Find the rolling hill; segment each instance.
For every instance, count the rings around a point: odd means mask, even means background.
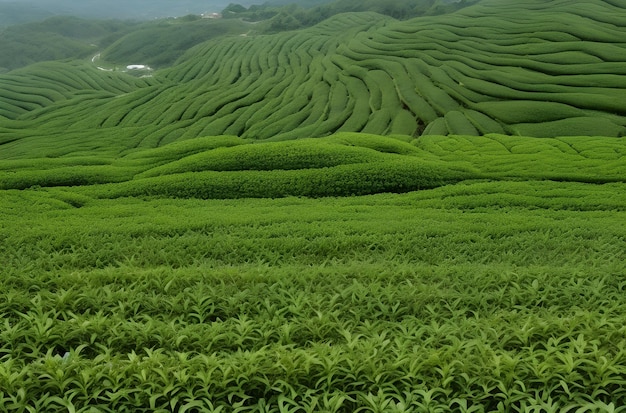
[[[87,30],[103,42],[97,50],[71,51],[62,60],[40,60],[0,75],[0,411],[31,412],[431,412],[618,412],[626,405],[626,109],[626,1],[484,0],[450,14],[401,21],[371,11],[341,13],[305,29],[268,34],[260,25],[226,18],[212,25],[193,17],[147,23],[111,33],[91,25]],[[129,70],[127,64],[144,64],[166,56],[158,70]],[[64,39],[86,25],[78,19],[62,28]]]
[[[50,135],[61,132],[89,136],[97,130],[121,132],[133,127],[143,130],[126,147],[158,145],[199,136],[229,134],[256,140],[316,137],[344,131],[384,134],[428,135],[501,133],[539,137],[575,135],[622,136],[626,130],[623,77],[626,58],[620,3],[595,1],[578,6],[556,2],[525,2],[513,4],[485,1],[450,15],[419,18],[401,22],[372,13],[339,14],[309,29],[270,35],[224,37],[197,45],[168,70],[159,71],[149,81],[133,79],[128,73],[106,73],[87,63],[44,63],[2,75],[0,81],[8,86],[0,91],[0,114],[5,131],[0,136],[1,140],[10,134],[12,143],[3,147],[5,154],[20,145],[19,139],[29,128]]]

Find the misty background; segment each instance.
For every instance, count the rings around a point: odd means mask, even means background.
[[[149,19],[220,11],[229,4],[229,0],[121,0],[27,0],[0,0],[0,20],[5,21],[12,15],[23,21],[6,22],[4,23],[13,24],[35,20],[56,15],[70,15],[79,17],[98,18],[143,19]]]
[[[72,0],[0,0],[0,25],[11,25],[40,20],[52,16],[65,15],[89,18],[103,18],[132,19],[144,20],[193,14],[220,12],[233,1],[225,0]],[[242,0],[235,3],[248,7],[253,4],[265,4],[280,5],[290,3],[297,3],[304,7],[310,7],[332,1],[330,0],[294,0],[252,1]]]
[[[256,0],[245,0],[234,2],[226,0],[64,0],[0,0],[0,74],[43,61],[89,58],[100,66],[108,64],[108,69],[131,64],[145,65],[157,69],[170,66],[188,50],[198,44],[220,36],[270,34],[310,27],[334,15],[349,12],[374,12],[400,20],[421,16],[451,13],[478,0],[271,0],[263,2]]]
[[[4,27],[43,20],[55,16],[70,16],[94,19],[148,20],[195,15],[218,13],[232,6],[265,10],[288,5],[296,5],[303,9],[321,9],[317,14],[329,16],[340,12],[363,11],[374,11],[401,19],[427,14],[442,14],[475,2],[479,0],[240,0],[89,0],[0,0],[0,27]],[[249,15],[238,17],[250,19],[254,17]],[[309,20],[320,20],[314,18]]]

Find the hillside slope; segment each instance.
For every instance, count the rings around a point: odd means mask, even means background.
[[[626,156],[624,88],[624,1],[488,1],[454,15],[401,22],[372,13],[346,13],[306,30],[276,35],[236,36],[199,44],[170,68],[152,73],[114,70],[90,59],[42,62],[0,75],[0,411],[18,412],[436,412],[619,412],[626,401]]]
[[[92,55],[102,47],[127,31],[136,30],[139,26],[137,22],[108,20],[89,20],[65,16],[54,16],[41,21],[11,26],[2,30],[2,36],[0,36],[0,72],[18,69],[28,65],[43,61],[81,59]],[[0,7],[0,16],[3,11]]]
[[[574,5],[557,1],[527,0],[513,3],[489,0],[448,16],[418,18],[403,23],[374,13],[349,13],[336,16],[309,29],[272,35],[229,37],[207,42],[190,50],[174,67],[158,72],[150,82],[133,80],[128,74],[104,72],[88,64],[66,63],[43,64],[1,76],[0,105],[0,142],[12,141],[8,146],[20,145],[20,137],[39,135],[47,147],[51,136],[80,136],[97,147],[104,137],[124,149],[140,146],[153,147],[183,138],[227,134],[253,139],[286,139],[323,136],[336,132],[351,131],[381,134],[427,135],[504,133],[540,137],[575,135],[622,136],[626,131],[626,84],[622,81],[626,72],[626,2],[594,0]],[[63,140],[55,140],[55,152],[63,145]]]

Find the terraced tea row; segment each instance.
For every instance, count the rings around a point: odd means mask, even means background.
[[[122,73],[99,71],[86,63],[82,62],[63,63],[59,62],[46,62],[29,66],[0,77],[2,88],[0,88],[0,115],[9,119],[20,119],[26,124],[33,120],[37,121],[54,119],[54,114],[46,116],[48,112],[55,112],[59,110],[75,110],[79,112],[96,108],[109,98],[128,93],[153,84],[149,79],[139,79]]]
[[[29,138],[4,144],[6,160],[0,161],[0,189],[23,189],[35,186],[50,187],[69,187],[74,195],[66,197],[70,204],[81,205],[83,196],[106,198],[133,196],[159,196],[193,198],[218,198],[358,195],[385,192],[404,192],[438,187],[472,179],[522,179],[601,183],[624,182],[626,175],[626,144],[623,140],[606,138],[525,138],[496,135],[481,137],[457,136],[426,136],[412,141],[406,136],[398,138],[344,132],[321,138],[276,142],[251,142],[235,136],[209,137],[183,140],[152,149],[135,149],[122,156],[111,154],[104,156],[99,146],[90,153],[81,140],[82,133],[65,142],[72,146],[53,148],[33,147],[30,159],[24,159],[24,144]],[[60,158],[46,158],[60,151],[66,154]],[[116,143],[104,140],[101,145]]]
[[[32,127],[84,131],[102,127],[145,127],[144,140],[133,140],[132,144],[155,146],[179,139],[208,135],[230,134],[253,139],[286,139],[323,136],[338,131],[359,131],[377,134],[421,135],[506,133],[541,137],[572,135],[621,136],[626,132],[626,107],[623,99],[626,52],[624,18],[626,9],[623,4],[594,1],[573,8],[556,1],[538,3],[531,0],[512,4],[496,1],[471,6],[448,16],[422,18],[401,22],[372,13],[353,13],[338,15],[310,29],[274,35],[223,38],[201,44],[187,53],[178,64],[146,82],[74,64],[29,69],[37,84],[30,83],[18,72],[2,76],[2,82],[11,86],[0,92],[2,115],[18,122],[3,122],[15,130]]]

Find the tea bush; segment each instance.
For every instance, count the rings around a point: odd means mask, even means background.
[[[0,284],[2,327],[0,334],[0,404],[8,410],[188,411],[192,409],[262,411],[270,409],[353,411],[393,406],[407,411],[431,408],[453,411],[541,408],[610,410],[624,401],[623,370],[624,266],[624,183],[597,185],[543,181],[484,181],[463,183],[410,193],[322,199],[299,198],[228,200],[168,199],[80,199],[77,189],[3,190],[0,204],[3,234],[0,244],[5,259]]]

